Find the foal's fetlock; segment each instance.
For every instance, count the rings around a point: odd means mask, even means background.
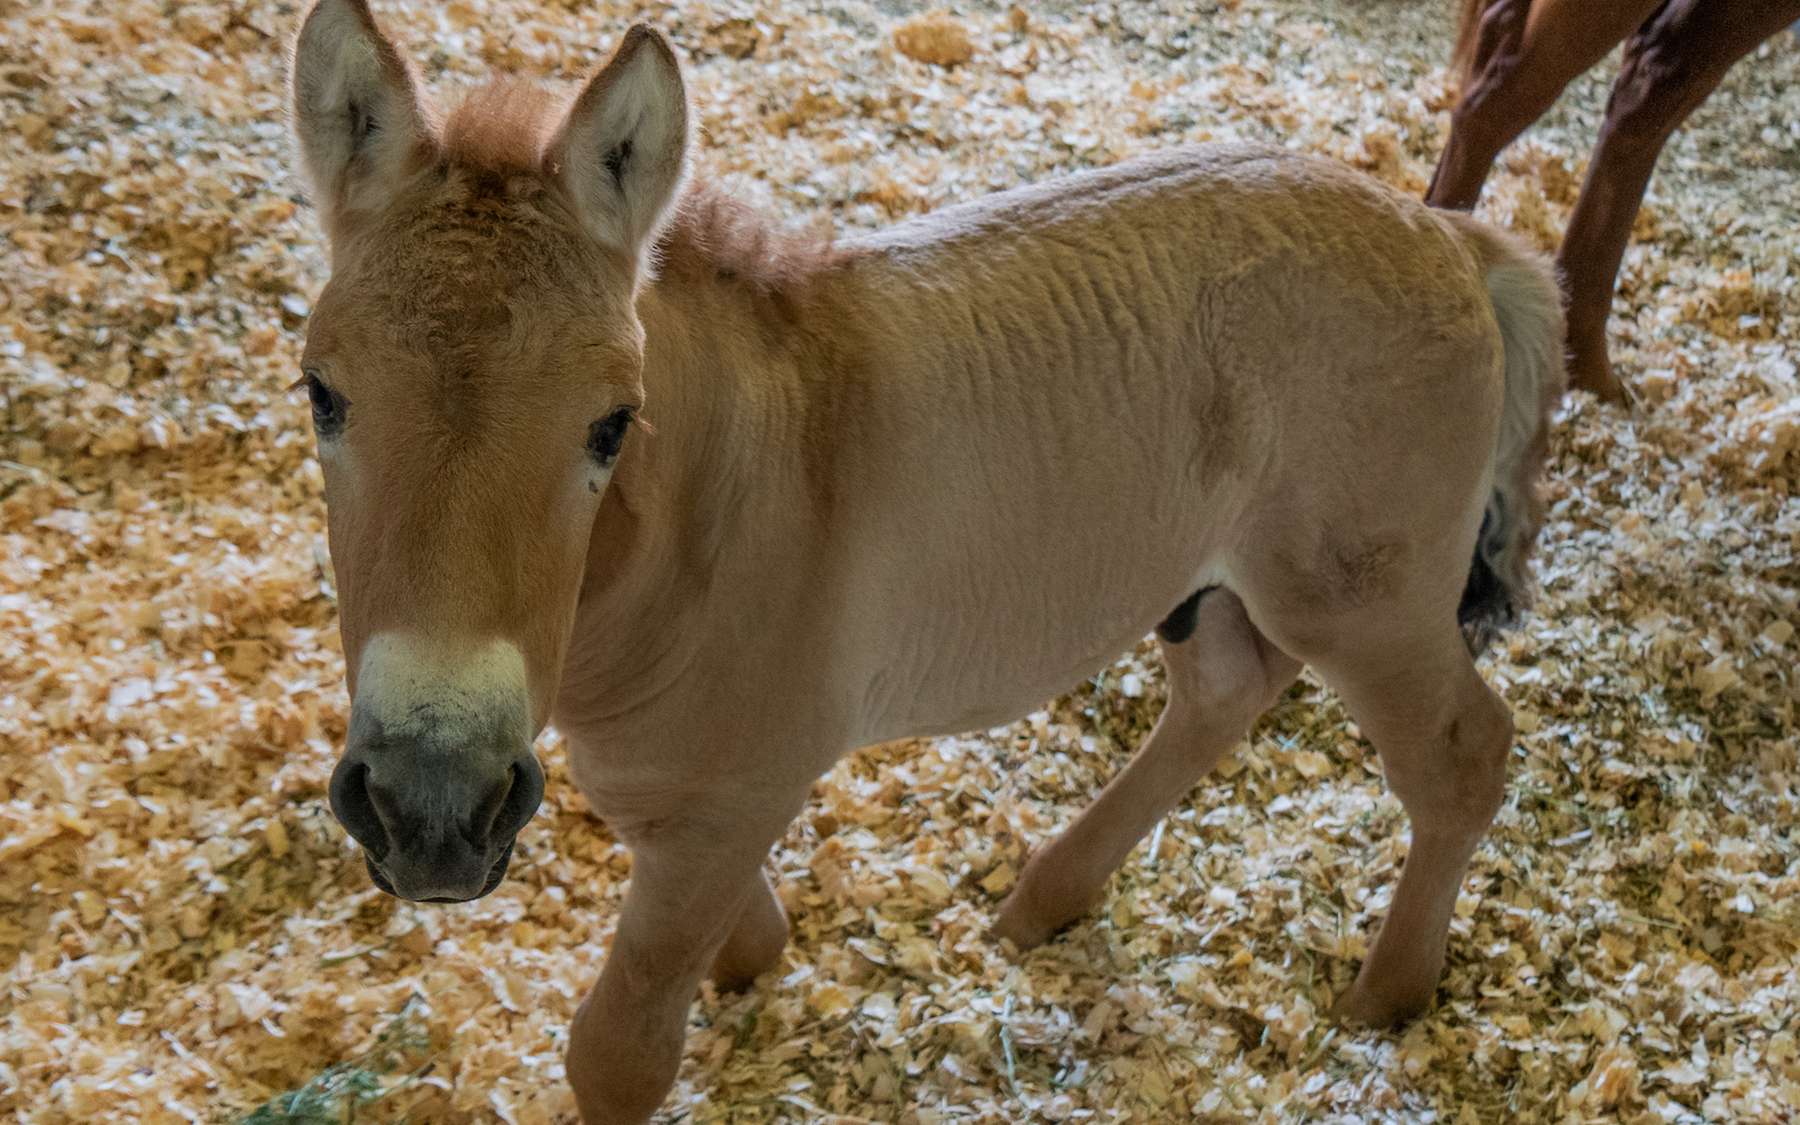
[[[615,1090],[585,1090],[575,1085],[577,1109],[581,1125],[642,1125],[650,1121],[666,1096],[667,1088],[652,1096],[646,1091],[640,1092],[638,1096],[621,1098]]]
[[[1021,951],[1030,950],[1048,941],[1060,927],[1059,923],[1048,921],[1034,908],[1028,904],[1015,891],[1002,905],[991,931],[992,937],[1011,941]]]
[[[1402,1024],[1424,1013],[1433,1005],[1443,973],[1444,957],[1441,937],[1436,952],[1418,942],[1430,940],[1429,936],[1400,944],[1392,926],[1386,923],[1349,989],[1338,998],[1329,1015],[1340,1023],[1382,1030]]]
[[[566,1073],[572,1088],[582,1125],[640,1125],[651,1120],[674,1086],[680,1066],[685,1025],[649,1030],[622,1020],[596,1027],[579,1028],[580,1013],[565,1056]]]

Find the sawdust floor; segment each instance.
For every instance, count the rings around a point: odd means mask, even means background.
[[[1122,762],[1155,713],[1161,685],[1149,648],[1013,727],[860,754],[826,779],[777,858],[796,929],[783,972],[748,994],[698,1003],[671,1121],[1177,1120],[1192,1117],[1781,1121],[1800,1104],[1800,834],[1796,834],[1800,397],[1796,385],[1800,53],[1786,35],[1743,66],[1667,152],[1624,270],[1613,354],[1645,402],[1635,414],[1572,398],[1559,425],[1537,615],[1483,666],[1521,717],[1510,796],[1464,887],[1439,1007],[1400,1034],[1347,1033],[1321,1018],[1363,951],[1404,855],[1402,814],[1334,699],[1314,684],[1297,689],[1131,860],[1092,919],[1024,960],[1010,960],[982,931],[1028,848],[1068,819]],[[549,1122],[569,1115],[559,1056],[568,1019],[609,944],[628,861],[575,795],[552,739],[549,796],[498,893],[454,909],[406,905],[376,893],[323,798],[346,710],[312,441],[292,382],[305,314],[324,274],[319,238],[288,166],[280,72],[294,4],[0,4],[0,964],[0,1116],[29,1122],[221,1120],[298,1089],[259,1119],[449,1121]],[[689,52],[710,171],[779,213],[858,228],[970,195],[1187,139],[1248,137],[1329,152],[1420,192],[1446,126],[1446,4],[1224,0],[1205,4],[1036,5],[1022,23],[1002,4],[960,8],[969,60],[949,69],[908,58],[895,43],[909,4],[657,4],[643,7]],[[440,87],[501,69],[568,80],[593,67],[632,15],[631,5],[454,1],[384,14]],[[1604,76],[1583,81],[1499,170],[1483,210],[1549,244],[1567,216],[1604,95]],[[942,29],[904,38],[913,54],[965,53]]]

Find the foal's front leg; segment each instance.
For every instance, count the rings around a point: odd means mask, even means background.
[[[749,987],[758,976],[777,965],[789,937],[789,922],[784,908],[768,875],[765,871],[742,907],[724,944],[714,959],[709,975],[719,988],[735,990]]]
[[[760,868],[763,857],[803,800],[803,792],[774,799],[752,792],[737,792],[729,806],[722,797],[689,802],[666,817],[617,822],[613,827],[634,850],[631,879],[614,941],[599,981],[576,1011],[565,1065],[585,1125],[624,1125],[646,1121],[662,1103],[678,1074],[689,1007],[708,968],[742,971],[758,958],[770,960],[770,908],[781,910]],[[740,937],[744,946],[727,952],[728,940]]]

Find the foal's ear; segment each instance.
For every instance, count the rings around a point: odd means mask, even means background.
[[[303,22],[295,44],[291,70],[293,125],[301,152],[303,169],[328,232],[334,231],[345,212],[378,206],[392,189],[412,155],[431,138],[428,115],[407,62],[375,22],[365,0],[317,0]]]
[[[569,189],[589,230],[601,241],[638,258],[661,227],[680,186],[687,165],[689,142],[689,112],[685,87],[676,55],[664,37],[646,24],[633,26],[610,60],[579,94],[547,150],[548,170]]]

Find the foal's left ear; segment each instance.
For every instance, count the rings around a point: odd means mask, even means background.
[[[686,171],[689,143],[689,112],[685,87],[676,56],[666,39],[649,25],[632,26],[608,64],[583,88],[547,149],[547,167],[570,191],[589,230],[601,241],[639,259],[665,221]]]

